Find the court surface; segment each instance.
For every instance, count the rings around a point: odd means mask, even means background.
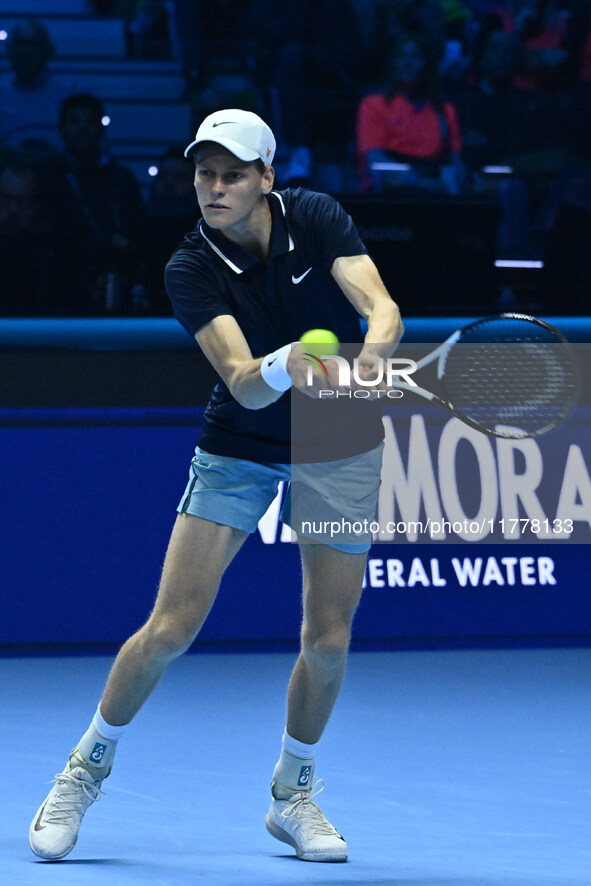
[[[284,692],[294,658],[288,654],[187,655],[172,665],[157,690],[121,740],[114,772],[105,783],[105,797],[88,811],[77,846],[65,861],[50,864],[36,859],[27,846],[27,829],[54,773],[62,769],[69,752],[93,714],[112,659],[100,657],[0,659],[2,710],[2,797],[0,837],[1,881],[9,886],[139,885],[278,886],[309,883],[318,886],[566,886],[591,883],[591,715],[590,694],[591,649],[548,650],[352,653],[345,686],[322,743],[315,776],[327,782],[319,804],[349,843],[350,862],[338,865],[302,863],[264,830],[269,784],[284,724]]]

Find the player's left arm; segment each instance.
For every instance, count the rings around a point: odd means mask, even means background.
[[[354,256],[340,257],[335,259],[331,269],[331,274],[344,294],[356,310],[366,321],[368,326],[363,348],[362,355],[385,357],[391,356],[403,334],[404,329],[398,306],[393,300],[387,290],[372,259],[366,253]]]

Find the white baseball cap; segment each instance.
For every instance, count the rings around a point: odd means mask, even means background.
[[[267,165],[272,163],[276,147],[275,138],[270,128],[259,116],[252,112],[236,109],[228,109],[214,112],[202,122],[196,134],[195,139],[185,150],[184,154],[186,158],[200,142],[210,141],[220,144],[241,160],[248,162],[260,159]]]

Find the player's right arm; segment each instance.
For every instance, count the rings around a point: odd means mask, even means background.
[[[322,379],[313,378],[311,388],[307,383],[307,373],[308,365],[301,356],[302,349],[299,345],[293,346],[288,344],[284,355],[286,368],[285,387],[279,391],[271,386],[261,373],[263,362],[271,360],[284,349],[262,358],[253,358],[250,348],[235,318],[230,315],[218,315],[195,333],[195,338],[204,354],[226,385],[234,398],[244,407],[250,409],[261,409],[276,401],[291,384],[303,391],[310,396],[314,396],[317,388],[322,387]],[[273,378],[267,374],[267,379]]]
[[[283,392],[275,390],[266,383],[261,374],[261,366],[263,358],[253,358],[250,348],[235,318],[230,315],[218,315],[196,332],[195,338],[202,351],[228,388],[233,397],[244,407],[250,409],[261,409],[276,401]]]

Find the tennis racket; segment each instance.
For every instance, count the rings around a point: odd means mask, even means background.
[[[416,372],[434,363],[437,375],[433,385],[440,392],[394,380],[392,386],[412,393],[444,407],[468,425],[492,436],[513,439],[535,437],[554,429],[566,419],[577,398],[578,374],[573,350],[564,336],[556,328],[544,321],[521,313],[505,313],[480,319],[456,331],[440,345],[417,362]]]

